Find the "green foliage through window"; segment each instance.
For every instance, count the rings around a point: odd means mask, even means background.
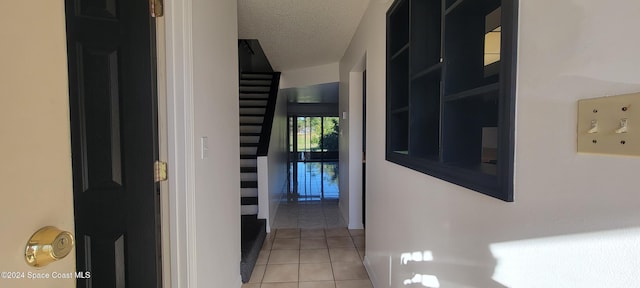
[[[338,151],[339,125],[338,117],[297,117],[296,121],[297,126],[296,133],[298,147],[297,151],[310,151],[314,152],[327,151]]]

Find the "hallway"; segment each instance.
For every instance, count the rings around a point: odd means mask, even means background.
[[[346,223],[340,213],[337,200],[324,200],[326,201],[284,202],[280,204],[272,231],[268,234],[258,258],[250,281],[241,287],[246,288],[368,288],[373,287],[362,263],[365,254],[365,230],[347,230]]]
[[[279,206],[272,229],[291,228],[314,229],[325,228],[333,228],[348,227],[340,212],[338,204],[338,200],[324,200],[326,201],[282,202]]]

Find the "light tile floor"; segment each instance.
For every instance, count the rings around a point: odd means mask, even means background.
[[[342,217],[336,200],[326,200],[324,201],[300,202],[288,203],[290,202],[282,202],[278,207],[274,223],[272,228],[329,228],[346,227],[347,225]]]
[[[301,288],[351,288],[372,287],[367,274],[362,263],[364,256],[365,245],[364,240],[364,230],[348,230],[339,210],[337,201],[323,201],[294,203],[284,202],[280,204],[273,227],[274,231],[268,235],[256,264],[251,279],[243,288],[286,288],[290,287]]]
[[[364,257],[365,244],[364,239],[364,230],[348,230],[345,226],[335,228],[280,228],[267,235],[249,283],[243,284],[242,288],[373,288],[362,262]]]

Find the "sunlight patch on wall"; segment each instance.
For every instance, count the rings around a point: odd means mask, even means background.
[[[402,282],[406,286],[413,284],[418,283],[425,287],[436,288],[440,287],[440,284],[437,277],[433,275],[429,275],[417,274],[411,279],[407,279]]]
[[[441,286],[437,277],[433,275],[423,274],[413,274],[412,278],[405,279],[402,283],[407,286],[414,284],[420,284],[424,287],[437,288]],[[402,253],[400,259],[401,265],[408,265],[412,262],[428,262],[433,261],[433,253],[427,250],[425,251],[418,251],[414,252]]]
[[[401,262],[403,265],[407,265],[409,261],[418,262],[429,261],[433,261],[433,256],[432,252],[427,250],[427,251],[420,252],[420,251],[409,253],[402,253],[401,256]]]
[[[637,269],[640,265],[640,228],[609,231],[524,240],[490,244],[490,250],[498,262],[492,279],[508,287],[640,287],[640,274]]]

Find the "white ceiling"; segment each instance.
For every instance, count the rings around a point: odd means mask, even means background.
[[[337,62],[343,55],[370,0],[238,0],[238,31],[240,39],[258,39],[274,70],[283,71]]]

